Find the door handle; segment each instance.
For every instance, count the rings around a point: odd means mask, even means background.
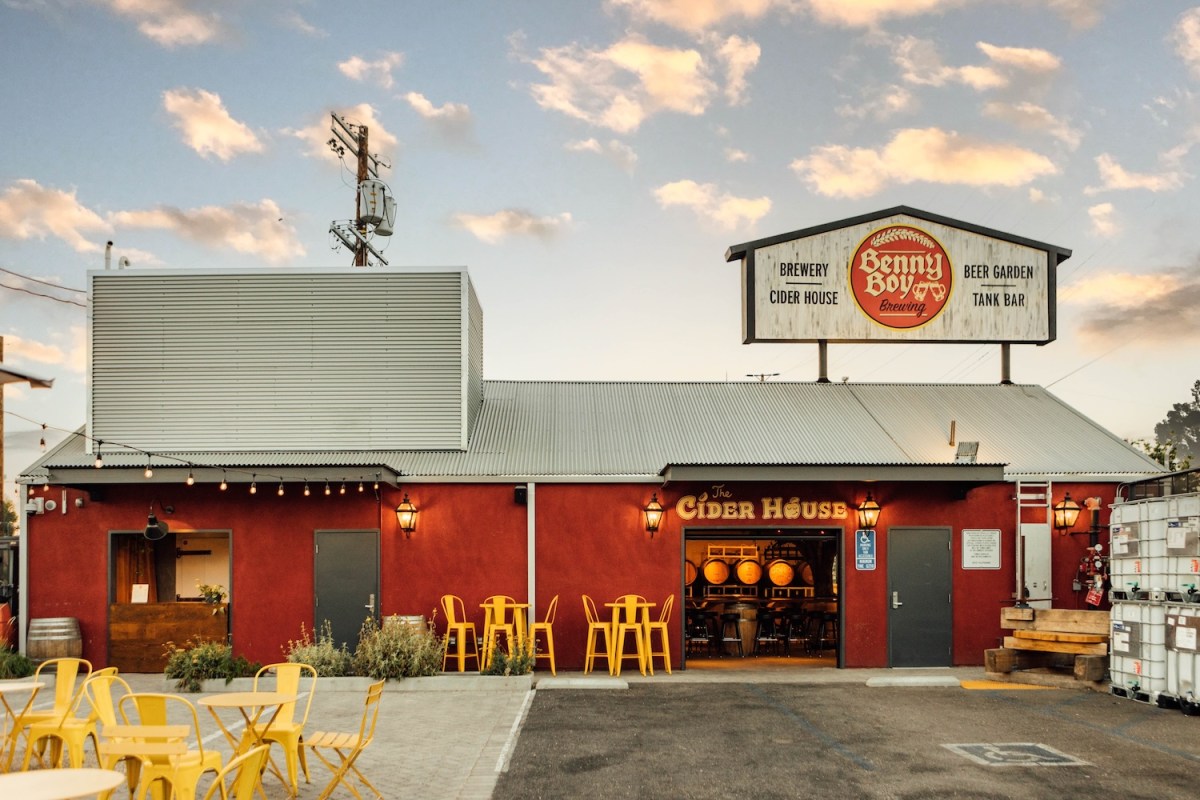
[[[369,601],[364,607],[373,613],[375,609],[375,594],[371,593],[369,596]]]
[[[899,599],[899,592],[895,590],[892,594],[892,609],[897,609],[904,605]]]

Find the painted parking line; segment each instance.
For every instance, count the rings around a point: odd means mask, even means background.
[[[970,690],[1054,690],[1055,687],[1038,685],[1000,681],[980,680],[962,680],[960,683],[962,688]]]

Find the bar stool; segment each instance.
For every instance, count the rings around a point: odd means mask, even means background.
[[[767,607],[763,607],[758,610],[756,618],[756,628],[753,654],[757,656],[763,651],[768,649],[777,653],[780,645],[780,638],[777,612]]]
[[[685,632],[685,649],[689,654],[693,653],[695,646],[702,645],[709,655],[713,655],[713,639],[711,631],[712,622],[714,618],[713,612],[697,609],[688,609],[686,613],[687,622]]]
[[[451,656],[456,657],[459,672],[465,672],[465,663],[468,658],[475,658],[476,668],[480,667],[476,627],[474,622],[467,621],[463,601],[457,596],[447,594],[442,596],[441,603],[447,619],[447,644],[443,660],[443,672]]]
[[[647,672],[647,656],[645,644],[646,637],[644,625],[638,620],[638,596],[627,595],[618,599],[622,606],[614,608],[614,637],[613,646],[616,652],[614,660],[614,674],[620,676],[624,660],[636,657],[639,663],[639,671],[644,676]],[[635,652],[629,655],[625,655],[625,642],[629,634],[634,634]]]
[[[612,645],[611,637],[612,633],[610,625],[601,619],[597,613],[593,600],[587,595],[582,595],[582,600],[588,625],[587,645],[583,673],[591,673],[596,657],[604,657],[608,663],[608,669],[611,675],[613,668]],[[598,640],[602,638],[603,642],[603,651],[597,648]]]
[[[515,647],[520,647],[517,628],[508,612],[508,606],[514,602],[513,598],[506,596],[491,596],[486,599],[483,605],[485,615],[482,653],[480,658],[482,670],[490,666],[500,634],[505,637],[505,643],[509,653],[516,653]]]
[[[783,638],[785,655],[790,656],[792,644],[799,644],[803,654],[808,654],[810,650],[809,623],[809,616],[806,611],[795,609],[786,615],[786,630]]]
[[[838,615],[836,611],[825,610],[816,615],[813,625],[812,644],[821,655],[825,649],[836,649],[838,642]]]
[[[744,657],[744,653],[740,629],[741,615],[737,612],[722,612],[720,616],[721,624],[720,642],[722,655],[726,654],[726,646],[730,644],[736,644],[738,657]]]

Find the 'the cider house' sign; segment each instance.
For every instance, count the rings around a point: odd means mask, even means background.
[[[1045,343],[1054,340],[1054,293],[1056,266],[1070,255],[1069,251],[902,207],[730,248],[726,260],[743,259],[743,336],[746,342],[815,341],[893,341]]]

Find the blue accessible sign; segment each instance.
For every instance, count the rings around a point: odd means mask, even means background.
[[[856,530],[855,539],[855,565],[857,570],[876,570],[876,531],[867,529]]]

